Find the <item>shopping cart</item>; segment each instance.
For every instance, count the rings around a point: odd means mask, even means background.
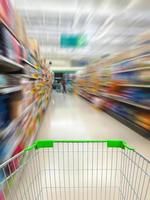
[[[138,153],[132,148],[128,147],[126,143],[122,141],[113,141],[38,141],[1,165],[0,167],[1,173],[1,195],[0,200],[4,199],[11,200],[150,200],[150,161],[148,160]]]

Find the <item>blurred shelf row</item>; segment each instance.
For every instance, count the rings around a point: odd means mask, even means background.
[[[103,110],[126,125],[148,138],[150,137],[150,47],[149,43],[150,39],[150,35],[146,36],[146,38],[143,34],[142,38],[138,38],[138,46],[133,49],[129,51],[121,53],[115,56],[101,59],[98,63],[88,66],[79,73],[76,78],[75,85],[75,92],[98,108]]]
[[[0,8],[1,12],[0,13],[0,164],[4,162],[11,157],[16,154],[23,150],[26,146],[31,145],[36,137],[39,128],[45,112],[48,105],[51,97],[52,81],[52,75],[49,69],[46,64],[46,60],[41,57],[38,42],[33,38],[29,38],[26,32],[22,17],[21,17],[19,12],[12,8],[9,0],[5,0],[1,2]],[[3,190],[7,190],[6,189],[5,185],[1,185],[0,192],[0,199],[4,200],[2,196]],[[0,182],[4,179],[4,174],[0,169]],[[20,163],[18,161],[14,166],[16,170],[19,167]],[[7,171],[6,169],[5,176],[7,176]]]

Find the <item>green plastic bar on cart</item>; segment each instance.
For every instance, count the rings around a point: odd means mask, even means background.
[[[34,149],[48,148],[52,148],[53,147],[55,143],[107,143],[107,147],[110,148],[118,148],[132,150],[133,152],[134,148],[128,146],[126,142],[122,140],[38,140],[34,142],[33,145],[32,145],[28,147],[23,151],[27,152],[30,151]]]

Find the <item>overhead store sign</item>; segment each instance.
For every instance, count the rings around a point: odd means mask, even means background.
[[[74,35],[62,34],[61,37],[60,44],[61,48],[81,48],[86,46],[87,44],[87,40],[86,36],[81,35],[77,34],[79,35]]]

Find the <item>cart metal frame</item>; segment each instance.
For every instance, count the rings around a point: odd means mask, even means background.
[[[96,140],[92,141],[86,140],[44,140],[42,141],[36,141],[32,146],[28,147],[23,151],[8,160],[0,165],[0,185],[1,193],[0,200],[78,200],[150,200],[150,161],[140,154],[133,148],[129,147],[126,142],[119,140],[114,140],[102,141]]]

